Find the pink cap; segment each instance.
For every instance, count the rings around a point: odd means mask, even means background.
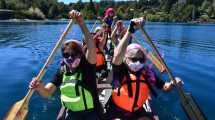
[[[130,58],[135,57],[145,57],[146,49],[141,46],[142,45],[135,43],[131,43],[133,44],[128,45],[126,49],[125,57],[132,57]]]
[[[105,16],[107,16],[112,12],[114,14],[115,14],[114,9],[110,7],[111,8],[107,8],[105,12]]]

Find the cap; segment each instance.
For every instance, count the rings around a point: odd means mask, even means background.
[[[135,58],[133,57],[141,58],[145,58],[145,55],[146,49],[141,46],[142,45],[135,43],[131,43],[133,44],[128,45],[126,49],[125,57],[130,58]]]
[[[114,9],[110,7],[111,8],[107,8],[105,12],[105,16],[107,16],[112,12],[114,14],[115,14]]]

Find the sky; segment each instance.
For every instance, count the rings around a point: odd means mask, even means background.
[[[58,0],[59,2],[63,2],[67,4],[69,4],[71,2],[75,3],[79,0]],[[89,2],[91,0],[82,0],[82,2]],[[126,0],[114,0],[117,1],[128,1]],[[101,1],[99,0],[92,0],[95,2]]]

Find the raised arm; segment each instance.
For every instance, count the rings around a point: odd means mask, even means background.
[[[86,59],[87,59],[89,63],[94,64],[96,64],[96,51],[95,42],[94,44],[93,39],[88,29],[85,24],[81,13],[75,10],[73,10],[69,12],[69,16],[73,19],[77,19],[76,20],[80,27],[84,35],[85,39],[84,38],[87,48],[87,50],[85,56],[86,54]]]
[[[99,43],[99,46],[100,50],[104,51],[103,50],[105,45],[108,38],[108,34],[107,30],[108,28],[106,24],[103,24],[102,27],[102,31],[101,29],[102,34],[102,38]]]
[[[123,61],[124,56],[125,54],[126,48],[129,43],[129,39],[133,33],[143,25],[144,21],[144,19],[142,18],[135,18],[137,19],[132,19],[128,28],[124,36],[120,41],[120,42],[116,48],[115,47],[114,53],[114,57],[112,63],[116,65],[120,65]]]
[[[111,39],[116,46],[117,42],[116,33],[118,28],[117,23],[119,22],[117,22],[111,34]]]

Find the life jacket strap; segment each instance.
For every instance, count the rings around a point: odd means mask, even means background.
[[[133,89],[132,91],[132,86],[130,81],[132,81],[128,72],[126,75],[126,82],[128,90],[129,97],[133,97],[133,91],[132,93]]]
[[[133,105],[132,108],[133,113],[135,110],[136,105],[137,107],[138,98],[139,100],[140,86],[140,78],[141,74],[138,74],[136,82],[136,92]]]
[[[85,110],[87,110],[87,108],[86,98],[85,94],[83,86],[81,89],[82,91],[83,99]]]

